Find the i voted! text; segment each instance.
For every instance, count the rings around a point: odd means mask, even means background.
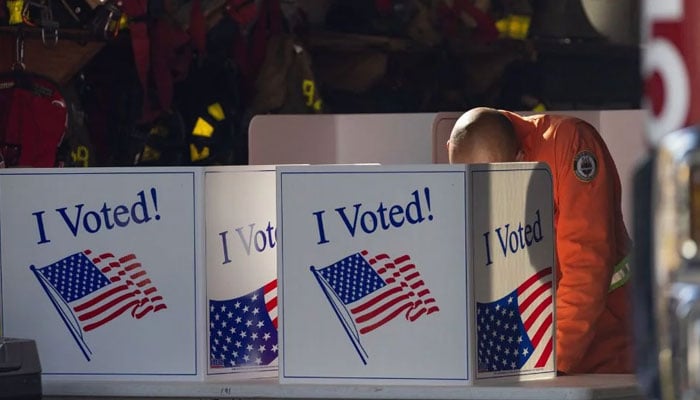
[[[158,196],[155,188],[151,188],[148,192],[141,190],[136,195],[136,201],[130,204],[109,205],[105,200],[100,208],[93,209],[87,208],[84,203],[54,209],[55,214],[42,210],[31,213],[35,218],[39,240],[37,244],[51,243],[50,234],[58,230],[52,222],[57,222],[59,227],[64,228],[73,236],[77,237],[82,234],[95,234],[103,230],[110,230],[118,228],[125,228],[132,224],[142,224],[161,219],[158,209]],[[48,228],[53,226],[54,230]]]

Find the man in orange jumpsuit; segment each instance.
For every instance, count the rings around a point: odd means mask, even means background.
[[[456,123],[447,146],[450,163],[472,163],[530,161],[546,162],[552,171],[554,203],[554,221],[556,236],[557,284],[556,298],[557,338],[556,354],[557,370],[561,373],[633,373],[630,310],[628,290],[629,268],[627,256],[631,249],[631,242],[623,222],[621,208],[620,181],[616,167],[603,140],[595,129],[586,122],[572,117],[545,115],[522,117],[511,112],[486,108],[475,108],[462,115]]]

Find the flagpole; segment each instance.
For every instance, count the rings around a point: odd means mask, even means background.
[[[324,278],[320,276],[320,275],[314,266],[310,266],[311,273],[313,273],[332,307],[336,315],[351,341],[363,363],[363,364],[367,365],[367,354],[360,342],[359,335],[354,335],[350,328],[349,324],[341,314],[326,286],[327,285]]]
[[[81,334],[77,333],[75,327],[68,321],[68,317],[65,312],[60,306],[54,296],[54,292],[48,287],[44,276],[38,271],[34,265],[31,265],[30,268],[37,278],[40,284],[46,293],[62,319],[68,328],[71,334],[82,352],[88,361],[90,361],[90,357],[91,351],[83,339]],[[67,303],[66,306],[70,307]]]

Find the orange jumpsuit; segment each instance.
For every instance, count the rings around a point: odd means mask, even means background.
[[[623,222],[621,207],[621,185],[615,164],[598,132],[589,124],[576,118],[548,115],[524,117],[506,111],[502,111],[513,123],[526,161],[539,161],[548,163],[552,173],[554,201],[554,224],[556,235],[557,288],[556,295],[556,354],[557,370],[566,373],[629,373],[633,372],[630,304],[627,284],[615,289],[611,285],[614,268],[621,264],[630,251],[631,242]]]

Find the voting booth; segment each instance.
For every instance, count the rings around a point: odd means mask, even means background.
[[[278,336],[276,247],[277,243],[275,189],[275,170],[271,167],[210,167],[205,170],[206,259],[207,273],[208,359],[207,372],[209,378],[232,379],[266,377],[277,377]]]
[[[262,167],[85,169],[9,169],[0,171],[0,296],[3,336],[30,338],[36,341],[44,379],[68,381],[96,379],[107,381],[195,381],[277,376],[276,260],[275,245],[275,175],[273,169]]]
[[[480,165],[338,166],[281,167],[277,168],[278,268],[281,331],[280,382],[287,383],[474,385],[495,379],[524,380],[555,377],[553,208],[550,170],[542,163]]]

